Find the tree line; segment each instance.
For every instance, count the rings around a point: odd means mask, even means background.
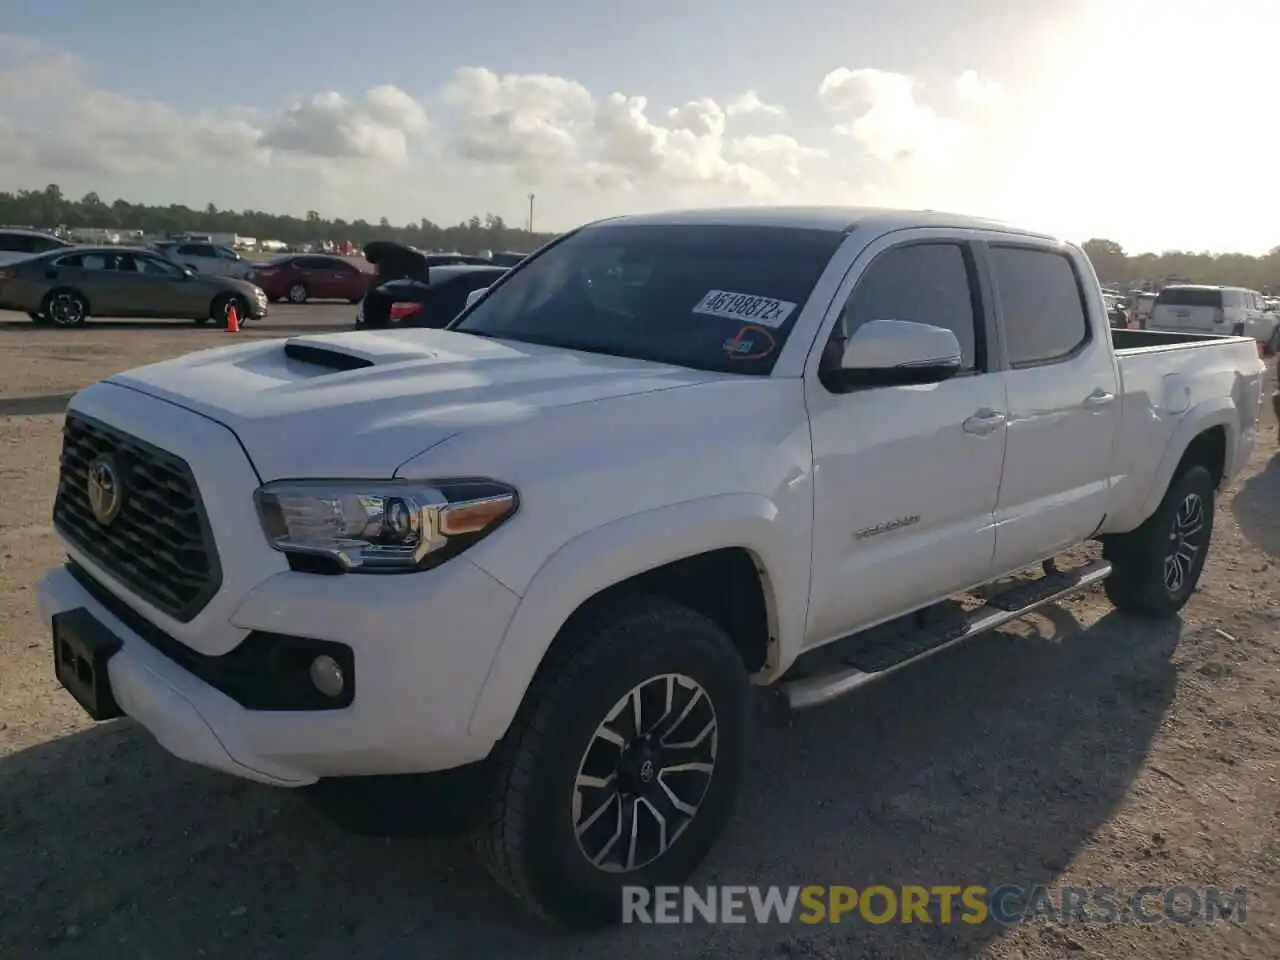
[[[1110,240],[1093,238],[1082,245],[1103,282],[1128,289],[1145,283],[1173,279],[1184,282],[1244,287],[1267,293],[1280,291],[1280,245],[1259,257],[1236,253],[1215,254],[1183,251],[1168,251],[1160,254],[1146,253],[1133,255],[1126,253],[1120,244]]]
[[[362,220],[327,219],[313,209],[302,218],[253,210],[221,210],[210,202],[202,211],[183,205],[154,206],[117,199],[109,204],[93,191],[78,200],[67,198],[56,183],[41,190],[0,191],[0,224],[50,230],[60,225],[69,228],[103,228],[111,230],[140,230],[149,235],[185,232],[226,233],[282,241],[291,245],[329,240],[350,241],[360,246],[373,240],[392,240],[423,249],[476,253],[482,250],[530,252],[555,236],[509,226],[500,216],[489,214],[451,226],[442,226],[425,218],[405,226],[392,226],[385,217],[375,224]]]
[[[92,191],[77,201],[66,197],[56,183],[39,190],[0,191],[0,223],[50,229],[55,227],[141,230],[148,235],[184,232],[227,233],[282,241],[291,245],[327,240],[350,241],[360,246],[372,240],[393,240],[423,249],[476,253],[482,250],[530,252],[555,236],[508,225],[500,216],[489,214],[447,227],[426,219],[396,227],[383,217],[376,225],[365,220],[327,219],[312,209],[302,218],[253,210],[221,210],[211,203],[199,210],[183,205],[154,206],[118,199],[108,204]],[[1280,245],[1259,258],[1238,253],[1216,254],[1181,251],[1129,254],[1115,241],[1095,237],[1083,245],[1103,282],[1126,288],[1173,278],[1187,282],[1245,286],[1265,292],[1280,291]]]

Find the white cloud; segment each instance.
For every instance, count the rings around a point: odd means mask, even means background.
[[[971,69],[963,71],[956,79],[955,84],[956,93],[963,102],[985,106],[991,106],[1001,103],[1004,99],[1004,91],[999,83],[981,76],[977,71]]]
[[[778,117],[786,117],[786,111],[784,107],[763,101],[755,89],[750,89],[740,96],[729,102],[724,109],[728,116],[760,114]]]
[[[941,115],[917,98],[918,83],[906,75],[869,68],[853,69],[842,67],[827,73],[819,87],[819,98],[828,109],[845,119],[832,128],[836,135],[853,139],[873,158],[885,161],[927,161],[943,157],[954,157],[955,151],[964,147],[969,132],[961,121]]]
[[[629,92],[590,90],[571,78],[545,74],[502,74],[480,66],[461,67],[441,89],[421,100],[392,85],[377,86],[360,95],[332,90],[303,96],[276,109],[227,105],[195,111],[101,89],[83,59],[23,38],[0,35],[0,182],[30,189],[56,180],[73,193],[89,190],[141,200],[290,210],[321,209],[328,215],[375,219],[384,212],[396,223],[424,216],[445,221],[492,209],[515,221],[530,189],[538,192],[539,208],[560,227],[608,212],[733,202],[890,202],[933,206],[944,181],[930,170],[928,158],[955,158],[976,120],[974,103],[993,111],[996,88],[975,74],[961,75],[950,90],[965,120],[944,116],[920,99],[917,82],[901,74],[841,67],[825,75],[815,99],[782,107],[752,88],[727,103],[703,96],[672,105]],[[740,132],[738,122],[752,116],[787,125],[776,132]]]
[[[425,110],[408,94],[394,86],[385,85],[370,89],[360,100],[352,101],[333,91],[325,92],[291,105],[262,132],[259,142],[263,147],[328,159],[362,158],[396,164],[408,162],[410,138],[425,132],[429,126]]]
[[[564,78],[538,74],[497,74],[480,66],[459,69],[441,99],[458,113],[458,124],[451,141],[452,153],[466,160],[509,168],[530,184],[556,183],[594,186],[601,189],[630,190],[653,186],[679,188],[701,185],[749,195],[769,194],[777,188],[768,171],[727,155],[733,141],[726,141],[726,109],[708,97],[665,110],[660,119],[653,118],[648,98],[615,92],[598,98],[579,83]]]

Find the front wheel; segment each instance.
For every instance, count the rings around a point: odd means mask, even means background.
[[[305,303],[308,299],[309,294],[305,285],[301,283],[295,283],[289,288],[288,295],[288,299],[291,303],[300,304]]]
[[[640,595],[609,603],[574,619],[534,682],[511,729],[495,751],[495,773],[485,823],[478,838],[481,855],[495,878],[528,908],[549,919],[572,926],[603,926],[623,919],[623,888],[682,884],[708,853],[726,822],[741,776],[750,708],[750,684],[740,656],[725,632],[707,617],[665,599]]]
[[[1113,563],[1113,572],[1104,584],[1107,597],[1117,609],[1147,618],[1171,617],[1178,613],[1191,597],[1200,578],[1210,545],[1214,518],[1214,485],[1209,470],[1196,464],[1188,468],[1172,482],[1156,512],[1134,531],[1110,539],[1104,549],[1104,556]]]

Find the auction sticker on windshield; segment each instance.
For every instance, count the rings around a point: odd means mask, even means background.
[[[762,296],[711,289],[693,308],[692,312],[729,319],[751,322],[772,328],[780,327],[796,307],[795,303]]]

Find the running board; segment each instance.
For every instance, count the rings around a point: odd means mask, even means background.
[[[1107,578],[1112,572],[1111,562],[1099,560],[1070,571],[1048,573],[1045,577],[1021,585],[992,598],[953,627],[937,635],[934,643],[919,652],[879,669],[863,669],[846,665],[830,672],[778,683],[792,709],[804,709],[827,703],[915,664],[974,636],[996,629],[1041,607],[1081,591]]]

